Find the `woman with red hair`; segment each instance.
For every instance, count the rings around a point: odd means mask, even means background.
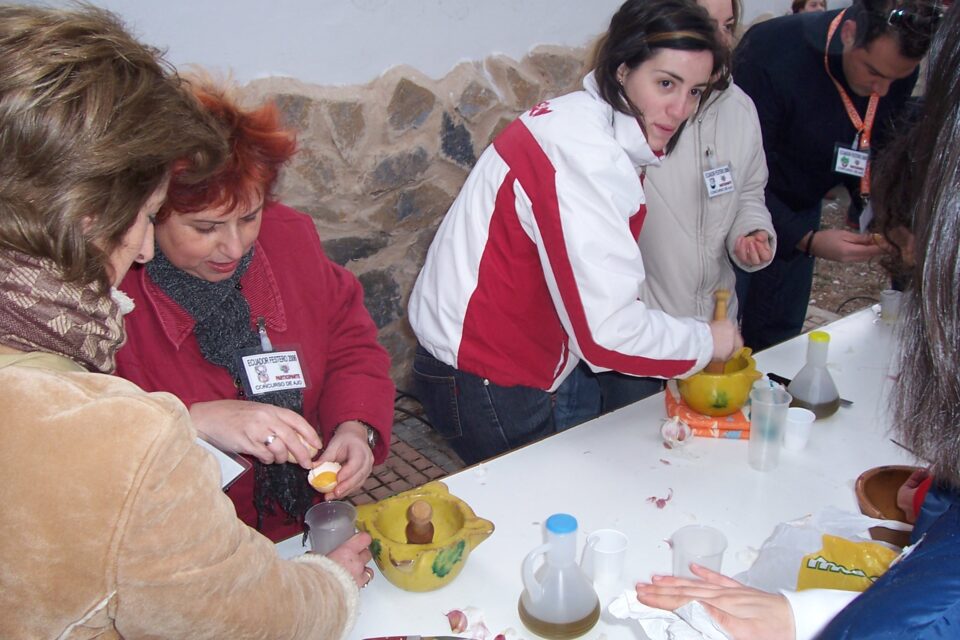
[[[127,276],[121,287],[139,306],[127,319],[128,342],[118,355],[118,373],[149,391],[171,391],[187,405],[200,436],[222,449],[253,458],[255,472],[242,475],[227,491],[241,519],[275,541],[299,533],[304,512],[321,496],[307,484],[307,470],[324,460],[342,463],[337,487],[327,498],[341,498],[362,485],[376,462],[386,458],[392,425],[394,388],[389,376],[389,356],[377,342],[376,328],[364,306],[361,285],[351,273],[325,258],[312,219],[275,201],[272,193],[280,170],[296,150],[295,136],[281,126],[275,104],[244,111],[222,90],[205,81],[195,83],[194,94],[225,131],[232,149],[229,159],[212,178],[198,184],[186,180],[188,164],[175,168],[166,203],[156,217],[156,259]]]

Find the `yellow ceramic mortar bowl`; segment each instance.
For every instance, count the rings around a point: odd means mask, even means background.
[[[370,549],[379,569],[392,584],[409,591],[428,591],[440,588],[451,582],[461,571],[470,552],[494,531],[494,523],[478,517],[464,501],[450,494],[446,485],[441,482],[431,482],[418,488],[407,491],[373,504],[361,505],[357,508],[357,527],[370,534],[373,539]],[[429,503],[433,509],[434,541],[429,544],[407,544],[405,531],[407,523],[406,512],[411,503],[422,499]]]
[[[754,381],[763,376],[758,370],[750,348],[744,347],[730,358],[725,364],[723,374],[714,374],[702,371],[686,379],[677,381],[681,396],[688,406],[698,413],[711,416],[725,416],[734,413],[746,403]]]

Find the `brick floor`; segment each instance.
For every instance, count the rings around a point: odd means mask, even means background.
[[[370,476],[364,484],[362,491],[351,496],[348,500],[355,504],[365,504],[377,501],[459,471],[466,466],[460,459],[429,426],[422,417],[422,409],[417,401],[403,395],[397,403],[391,441],[390,454],[383,464],[375,466]]]
[[[464,463],[429,426],[422,417],[422,409],[417,401],[407,396],[403,396],[397,401],[390,454],[384,463],[374,467],[372,474],[364,484],[361,492],[355,494],[348,499],[355,504],[366,504],[383,499],[433,480],[441,479],[464,468]],[[808,331],[838,319],[840,315],[809,305],[803,331]]]

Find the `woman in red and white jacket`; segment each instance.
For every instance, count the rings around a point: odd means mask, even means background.
[[[592,72],[584,79],[584,90],[536,105],[507,127],[482,155],[438,230],[411,297],[408,316],[420,344],[413,369],[417,392],[432,423],[467,463],[477,462],[554,432],[552,393],[582,358],[596,371],[612,370],[639,376],[684,377],[701,369],[713,358],[726,358],[742,344],[735,325],[727,320],[711,323],[673,317],[645,306],[637,297],[645,274],[637,243],[646,210],[642,183],[643,167],[655,164],[696,108],[712,77],[722,71],[726,56],[706,11],[683,0],[628,0],[615,14],[597,50]]]

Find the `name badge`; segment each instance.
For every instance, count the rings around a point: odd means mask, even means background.
[[[735,190],[731,169],[727,164],[716,168],[707,170],[703,172],[703,176],[709,199],[724,194],[734,192]]]
[[[836,145],[833,170],[837,173],[861,178],[865,175],[869,158],[869,152],[860,151],[847,147]]]
[[[260,352],[240,355],[240,359],[242,370],[245,374],[243,382],[245,392],[249,395],[258,395],[275,391],[306,388],[307,384],[301,365],[301,358],[296,350],[287,350],[283,351]]]

